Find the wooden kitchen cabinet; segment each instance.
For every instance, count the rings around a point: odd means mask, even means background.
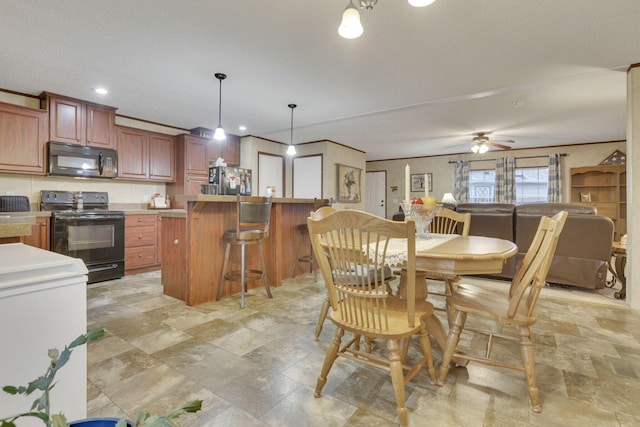
[[[158,253],[159,253],[158,238],[158,217],[154,214],[144,214],[136,215],[125,215],[125,275],[155,270],[159,269],[160,263]]]
[[[117,126],[117,133],[118,171],[118,177],[123,178],[146,180],[148,176],[149,140],[148,132],[138,129],[120,126]]]
[[[200,194],[200,185],[204,184],[208,184],[209,169],[209,164],[223,155],[223,146],[218,141],[189,134],[181,134],[176,137],[175,151],[176,169],[176,178],[174,183],[167,185],[167,192],[171,198],[173,203],[172,207],[179,208],[183,208],[185,203],[176,201],[175,196],[183,194]]]
[[[36,217],[36,222],[32,226],[32,233],[30,236],[26,236],[21,240],[24,244],[36,247],[45,250],[50,250],[50,217]]]
[[[121,126],[117,126],[118,173],[118,177],[122,178],[152,181],[170,182],[175,181],[175,140],[173,136],[161,134],[140,129]]]
[[[149,132],[149,173],[148,179],[154,181],[175,182],[176,176],[175,136],[167,135],[153,132]]]
[[[65,143],[106,148],[115,148],[116,144],[115,108],[92,103],[45,92],[41,96],[41,107],[49,111],[49,140]]]
[[[228,134],[222,151],[222,156],[225,160],[228,166],[240,166],[240,137],[236,135]]]
[[[42,110],[29,108],[7,103],[0,103],[0,171],[4,172],[37,174],[44,175],[45,171],[45,145],[48,137],[47,130],[48,119],[46,111]]]

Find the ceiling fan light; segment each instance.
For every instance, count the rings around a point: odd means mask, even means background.
[[[408,2],[411,6],[418,7],[424,7],[429,5],[435,2],[435,0],[408,0]]]
[[[478,148],[478,152],[479,154],[483,154],[487,152],[489,150],[489,146],[485,143],[482,143]]]
[[[360,21],[360,16],[352,1],[351,0],[349,4],[343,14],[341,23],[338,30],[339,35],[344,38],[351,39],[359,37],[363,32],[363,28]]]
[[[479,152],[479,145],[477,144],[475,144],[471,146],[471,151],[476,154]]]

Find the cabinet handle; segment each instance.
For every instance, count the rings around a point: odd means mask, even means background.
[[[177,239],[176,238],[173,242],[174,245],[178,245],[179,244],[179,240]]]
[[[139,224],[140,223],[144,221],[142,219],[138,219]]]
[[[142,234],[141,236],[140,234],[138,237],[139,240],[143,238]]]

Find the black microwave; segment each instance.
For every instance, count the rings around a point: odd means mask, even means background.
[[[117,155],[115,150],[102,148],[61,143],[51,141],[48,145],[48,174],[54,176],[92,177],[103,178],[115,178],[117,175]]]

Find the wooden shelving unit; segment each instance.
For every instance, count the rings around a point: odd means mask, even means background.
[[[627,234],[627,199],[626,176],[626,165],[603,165],[573,168],[571,170],[571,203],[585,203],[596,207],[599,214],[610,217],[615,223],[615,233],[614,240],[618,241],[622,235]]]

